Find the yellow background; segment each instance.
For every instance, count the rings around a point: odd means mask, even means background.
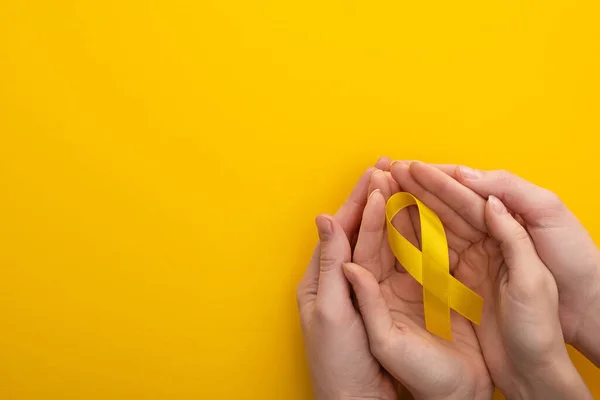
[[[0,399],[309,399],[310,389],[295,302],[295,290],[316,240],[313,217],[320,212],[333,212],[346,196],[361,172],[379,156],[509,169],[559,193],[596,238],[600,239],[598,153],[600,146],[600,6],[596,0],[415,1],[397,0],[168,0],[60,0],[48,1],[0,0]],[[573,356],[596,396],[600,396],[600,373],[580,356]]]

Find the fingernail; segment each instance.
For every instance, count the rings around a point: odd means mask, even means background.
[[[459,169],[461,176],[467,179],[477,179],[481,177],[482,175],[481,171],[476,170],[465,166],[460,166]]]
[[[378,159],[377,164],[383,161],[388,160],[389,160],[389,158],[385,156],[380,156]]]
[[[352,273],[356,271],[357,269],[356,265],[352,263],[344,263],[343,266],[343,268],[347,270],[348,272]]]
[[[317,226],[319,237],[322,240],[326,240],[330,238],[333,232],[333,228],[332,223],[330,219],[324,216],[318,216],[315,221]]]
[[[399,164],[407,166],[410,165],[411,161],[407,160],[394,160],[390,165],[390,169],[395,164]]]
[[[497,213],[498,214],[503,214],[507,213],[507,210],[503,203],[496,197],[492,195],[491,194],[488,198],[488,202],[491,204],[493,211]]]
[[[380,193],[380,189],[376,188],[378,189],[374,189],[369,196],[369,199],[371,199],[375,193]]]
[[[381,170],[378,169],[376,170],[372,173],[371,178],[372,179],[377,175],[385,175],[385,172]]]

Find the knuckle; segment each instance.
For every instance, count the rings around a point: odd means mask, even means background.
[[[339,320],[339,314],[338,310],[334,307],[318,302],[315,306],[313,312],[313,318],[317,321],[324,326],[336,325]]]
[[[514,174],[509,171],[505,170],[497,170],[493,172],[495,176],[498,180],[506,182],[510,182],[514,180],[515,176]]]
[[[341,261],[339,258],[325,252],[322,252],[321,256],[320,257],[320,267],[321,271],[326,271],[334,269],[336,266],[341,265]]]
[[[309,279],[303,279],[298,285],[296,289],[296,298],[299,306],[307,301],[307,299],[313,298],[317,295],[318,287],[318,277],[312,277]]]
[[[388,356],[389,356],[390,352],[390,343],[387,337],[381,334],[370,335],[372,336],[369,339],[369,347],[373,355],[378,359],[383,359]]]
[[[316,297],[318,289],[318,275],[314,276],[306,275],[298,284],[296,288],[296,298],[299,309],[303,307],[307,303],[308,303]]]
[[[531,304],[536,303],[543,299],[544,303],[549,304],[553,304],[553,308],[558,306],[558,291],[556,287],[556,283],[551,273],[546,268],[544,265],[540,265],[540,268],[527,274],[527,278],[522,280],[517,287],[518,298],[522,304]]]
[[[386,342],[381,335],[371,335],[369,342],[369,345],[371,352],[376,358],[380,358],[381,356],[386,354],[386,346],[387,348]]]
[[[528,242],[531,240],[529,235],[527,231],[520,224],[516,223],[515,228],[513,234],[513,239],[517,242]]]
[[[302,304],[305,297],[305,291],[304,287],[300,284],[296,289],[296,299],[298,307],[300,308],[301,304]]]
[[[541,202],[543,204],[547,207],[553,209],[560,208],[563,204],[559,196],[555,193],[547,189],[542,189],[538,195]]]

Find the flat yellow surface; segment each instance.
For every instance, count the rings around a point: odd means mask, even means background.
[[[316,239],[313,216],[336,210],[363,169],[383,154],[402,159],[464,163],[484,168],[507,168],[558,192],[596,237],[600,239],[598,212],[600,127],[600,5],[597,0],[414,1],[396,0],[223,0],[52,0],[0,0],[0,397],[4,399],[310,399],[310,389],[295,302],[295,286],[303,272]],[[596,397],[600,395],[600,373],[576,354],[576,361]]]

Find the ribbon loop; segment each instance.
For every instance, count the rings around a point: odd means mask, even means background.
[[[423,286],[423,297],[425,320],[427,330],[440,337],[448,340],[452,340],[450,321],[450,307],[478,326],[481,319],[483,304],[482,298],[451,275],[449,269],[448,247],[445,232],[441,222],[435,213],[410,193],[400,192],[391,196],[386,205],[386,215],[389,244],[396,258],[409,274]],[[392,221],[396,214],[406,207],[413,205],[418,206],[421,229],[421,251],[400,234],[397,229],[393,226]]]

